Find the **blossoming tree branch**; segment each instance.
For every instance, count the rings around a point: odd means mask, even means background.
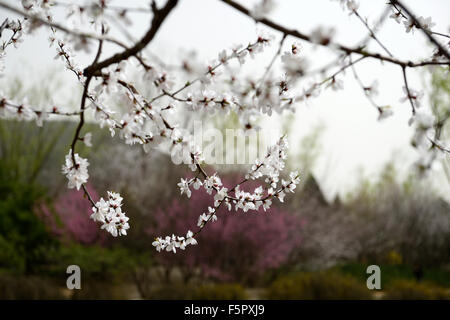
[[[182,178],[178,184],[181,194],[191,197],[191,189],[202,190],[214,200],[214,204],[198,215],[198,230],[186,230],[186,234],[156,237],[153,243],[157,250],[176,251],[197,243],[196,236],[204,228],[218,219],[216,212],[221,205],[230,210],[269,210],[274,199],[283,202],[286,194],[293,192],[300,180],[298,172],[284,173],[288,145],[286,136],[282,136],[273,146],[269,147],[265,156],[254,163],[239,183],[233,186],[224,186],[218,172],[207,172],[201,148],[194,140],[191,132],[175,122],[177,111],[194,113],[209,117],[219,114],[237,114],[244,129],[252,128],[258,115],[295,111],[296,106],[316,97],[324,90],[338,90],[344,88],[340,75],[350,68],[366,97],[376,110],[380,121],[393,113],[390,107],[379,105],[376,101],[378,89],[376,80],[371,84],[364,83],[356,69],[357,64],[369,59],[397,66],[404,91],[401,101],[409,104],[411,111],[410,124],[416,128],[412,143],[425,154],[418,165],[423,169],[429,168],[438,155],[450,151],[440,139],[441,130],[450,116],[450,109],[439,119],[419,111],[422,92],[410,86],[408,80],[408,70],[419,68],[442,68],[448,70],[450,65],[449,36],[435,29],[432,20],[417,15],[401,1],[389,0],[382,17],[373,26],[358,12],[359,6],[355,0],[339,0],[341,7],[356,19],[367,33],[367,37],[356,47],[350,47],[334,41],[334,29],[319,27],[309,34],[289,28],[266,17],[275,6],[275,1],[264,0],[249,8],[232,0],[217,0],[271,30],[273,34],[259,33],[245,44],[222,50],[213,61],[200,66],[184,60],[181,68],[170,68],[160,59],[144,52],[179,1],[168,0],[160,7],[153,0],[148,7],[122,7],[114,5],[108,0],[93,0],[81,5],[54,0],[22,0],[15,6],[0,0],[0,8],[22,17],[18,19],[8,18],[0,22],[0,74],[6,67],[3,58],[39,29],[47,29],[50,44],[55,50],[55,58],[75,77],[82,89],[81,100],[78,110],[66,110],[62,107],[37,108],[26,101],[14,101],[0,93],[0,118],[33,121],[39,126],[56,117],[76,119],[77,125],[61,171],[68,178],[68,187],[83,191],[92,206],[91,218],[114,236],[126,235],[130,227],[128,218],[122,210],[122,196],[108,190],[106,198],[93,199],[86,187],[89,161],[77,153],[77,145],[83,143],[92,147],[92,134],[84,132],[85,117],[91,116],[99,126],[108,128],[112,137],[117,133],[126,145],[140,144],[146,152],[163,147],[176,154],[193,172],[193,178]],[[375,33],[386,17],[392,18],[408,33],[423,33],[435,49],[427,59],[413,61],[397,59]],[[322,78],[317,82],[317,72],[309,71],[307,60],[302,51],[302,42],[328,48],[339,56],[335,63],[325,65],[319,71]],[[276,55],[267,63],[263,77],[249,80],[238,68],[270,46],[276,47]],[[141,39],[135,39],[125,31],[132,22],[129,16],[136,12],[148,14],[151,24]],[[148,89],[144,91],[125,74],[130,70],[139,71]],[[83,67],[79,65],[74,54],[77,50],[92,54],[92,63]],[[123,43],[110,35],[111,25],[119,25],[130,41]],[[54,20],[54,9],[63,7],[70,23],[62,24]],[[106,42],[117,46],[117,53],[106,57],[102,48]],[[252,192],[243,191],[243,186],[250,180],[260,181],[260,185]],[[112,100],[119,101],[124,108],[120,113],[108,104]],[[380,52],[366,50],[369,41],[377,42]],[[274,77],[272,70],[275,63],[280,63],[282,72]],[[305,79],[310,79],[310,86],[299,88]],[[281,35],[281,41],[275,41],[274,35]]]

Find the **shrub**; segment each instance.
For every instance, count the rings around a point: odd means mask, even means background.
[[[436,285],[444,287],[450,288],[450,271],[447,267],[447,269],[443,268],[427,268],[429,269],[425,269],[424,274],[423,280],[429,282],[433,283]]]
[[[386,289],[386,294],[384,297],[385,299],[398,300],[421,300],[444,299],[450,299],[450,291],[447,289],[427,283],[418,283],[417,281],[405,280],[398,280],[391,283]]]
[[[360,282],[351,277],[329,272],[319,272],[315,273],[301,273],[279,278],[272,283],[267,290],[267,299],[294,300],[306,300],[317,299],[321,300],[330,299],[371,299],[371,294],[364,282]]]
[[[40,215],[53,234],[59,238],[66,241],[79,243],[89,245],[95,244],[104,245],[107,239],[107,233],[100,229],[96,223],[90,218],[91,208],[91,204],[84,198],[82,193],[76,190],[70,190],[58,197],[54,202],[52,206],[40,205]],[[92,187],[88,186],[89,191],[94,200],[99,198],[96,191]]]

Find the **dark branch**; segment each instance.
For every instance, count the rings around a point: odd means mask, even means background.
[[[406,67],[417,67],[426,65],[439,64],[449,65],[450,62],[444,62],[426,61],[418,63],[414,63],[410,61],[403,61],[387,56],[382,55],[378,53],[373,53],[365,51],[364,49],[360,47],[354,48],[348,47],[340,44],[334,43],[334,46],[339,50],[349,54],[353,53],[383,61],[389,62],[395,64]],[[308,42],[315,43],[311,38],[311,37],[294,29],[290,29],[283,26],[273,21],[265,18],[255,20],[273,29],[283,33],[297,38]],[[248,9],[232,0],[221,0],[221,1],[253,19],[254,19],[251,15],[251,13]],[[328,46],[328,45],[319,44],[319,45]]]
[[[151,27],[141,40],[132,47],[114,55],[111,57],[88,67],[84,71],[84,75],[87,76],[92,75],[96,72],[112,64],[120,62],[127,59],[132,56],[135,56],[150,43],[156,34],[165,19],[169,14],[173,8],[178,4],[178,0],[168,0],[165,6],[161,9],[155,9]]]
[[[415,15],[399,1],[397,0],[391,0],[392,3],[397,5],[404,10],[409,17],[413,20],[415,25],[424,32],[427,37],[439,50],[446,58],[450,60],[450,53],[443,47],[441,43],[434,38],[431,32],[424,28],[420,23]]]

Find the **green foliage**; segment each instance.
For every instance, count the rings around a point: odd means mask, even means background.
[[[54,123],[53,125],[42,128],[37,127],[34,123],[27,123],[10,120],[8,121],[0,121],[0,179],[4,181],[16,181],[26,183],[34,183],[43,169],[46,163],[50,160],[56,161],[54,152],[59,150],[59,156],[62,160],[62,153],[63,147],[58,142],[67,132],[67,125],[62,123]]]
[[[445,117],[450,115],[450,111],[449,107],[450,101],[450,79],[448,75],[448,71],[443,68],[436,68],[432,74],[431,83],[430,102],[434,113],[436,117],[441,118]]]
[[[364,282],[359,281],[352,277],[332,272],[318,272],[314,273],[299,273],[282,277],[274,281],[267,289],[267,299],[294,300],[306,300],[317,299],[321,300],[332,299],[371,299],[371,292],[366,287]]]
[[[436,130],[440,135],[439,139],[446,145],[448,145],[450,137],[450,121],[444,121],[450,117],[450,78],[448,75],[448,71],[444,68],[435,68],[433,71],[431,81],[431,88],[429,94],[432,111],[436,118],[437,122],[442,124],[442,129],[439,125]],[[444,172],[448,181],[450,182],[450,157],[447,156],[442,159]]]
[[[45,263],[46,259],[45,253],[48,247],[56,245],[55,240],[49,235],[43,222],[38,218],[34,212],[34,208],[37,200],[41,198],[43,193],[41,189],[32,184],[29,185],[16,182],[11,182],[0,180],[0,252],[0,268],[7,268],[12,270],[16,273],[33,273],[39,265]]]
[[[450,299],[450,290],[437,286],[433,285],[429,283],[420,283],[415,281],[407,280],[396,280],[386,287],[386,293],[384,297],[385,299],[398,300],[419,300],[442,299]]]

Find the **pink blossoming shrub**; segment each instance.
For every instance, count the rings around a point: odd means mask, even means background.
[[[73,241],[79,243],[88,245],[97,244],[104,245],[107,239],[107,234],[103,232],[98,227],[90,218],[91,204],[83,198],[83,193],[74,190],[70,190],[57,198],[50,207],[46,205],[40,206],[41,216],[50,229],[57,237],[66,241]],[[92,187],[87,187],[94,199],[100,198],[97,193]]]
[[[198,242],[196,247],[188,247],[184,250],[178,250],[175,255],[171,252],[163,251],[156,257],[160,263],[169,268],[175,266],[184,271],[185,281],[196,272],[200,272],[202,277],[210,278],[221,281],[253,280],[265,271],[279,267],[288,261],[291,253],[300,243],[301,223],[299,219],[277,207],[274,206],[265,213],[262,208],[258,211],[244,213],[242,210],[234,211],[229,211],[224,207],[220,207],[217,212],[218,220],[210,223],[209,228],[204,229],[195,237]],[[149,234],[154,235],[156,230],[163,232],[183,232],[186,228],[186,221],[189,221],[189,229],[193,231],[198,229],[197,225],[198,215],[211,205],[211,198],[200,191],[193,191],[189,203],[175,198],[167,207],[157,209],[153,214],[155,224],[148,230]],[[225,182],[224,185],[231,186],[235,184]]]

